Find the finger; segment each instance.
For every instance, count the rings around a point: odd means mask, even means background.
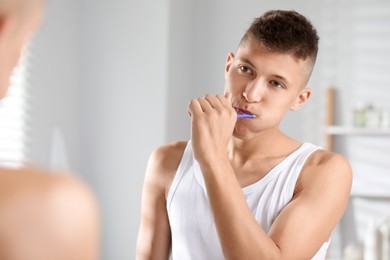
[[[220,100],[217,96],[209,94],[208,93],[205,97],[205,98],[214,109],[216,109],[220,107],[221,107],[222,104]]]
[[[202,112],[202,108],[198,100],[197,99],[193,99],[189,102],[187,110],[190,116],[193,116],[194,114],[198,114]]]
[[[231,93],[227,93],[223,96],[221,95],[217,95],[217,97],[220,101],[223,106],[227,108],[232,108],[232,97]]]
[[[232,97],[232,93],[230,92],[226,92],[224,96],[225,96],[225,97],[230,103],[231,105]]]
[[[232,96],[233,95],[229,92],[225,92],[224,95],[224,97],[228,99],[228,98]]]
[[[206,98],[199,98],[197,99],[200,105],[203,112],[208,112],[214,109],[210,103]]]

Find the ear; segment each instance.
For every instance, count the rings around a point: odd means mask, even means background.
[[[309,88],[305,88],[299,93],[298,97],[295,100],[293,104],[290,108],[291,111],[295,111],[301,108],[306,102],[309,98],[311,94],[311,89]]]
[[[235,56],[234,55],[231,51],[227,56],[225,68],[225,78],[226,80],[227,73],[228,73],[233,62]]]

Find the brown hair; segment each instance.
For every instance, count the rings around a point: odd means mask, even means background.
[[[275,10],[271,10],[254,20],[240,41],[240,45],[244,44],[249,38],[259,41],[260,43],[271,51],[292,54],[295,58],[305,60],[309,58],[313,66],[315,62],[318,50],[318,44],[319,38],[315,29],[308,19],[295,11]]]

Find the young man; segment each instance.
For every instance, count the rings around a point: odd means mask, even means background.
[[[99,249],[99,222],[97,204],[94,196],[89,188],[74,176],[52,173],[43,170],[30,168],[20,169],[14,169],[0,168],[0,259],[9,260],[94,260],[98,259]],[[36,28],[40,21],[43,9],[43,0],[0,0],[0,98],[4,97],[8,87],[11,74],[18,61],[23,47],[30,35]]]
[[[142,203],[142,215],[138,241],[137,254],[138,259],[168,259],[171,250],[174,259],[324,259],[331,232],[340,219],[346,207],[352,182],[352,176],[349,164],[344,158],[309,143],[302,143],[287,136],[279,130],[279,125],[288,110],[295,111],[304,105],[310,96],[311,90],[306,87],[314,65],[318,49],[318,37],[316,31],[305,17],[293,11],[270,11],[254,21],[243,37],[235,54],[228,54],[225,70],[225,95],[210,95],[190,101],[188,108],[192,121],[191,142],[179,142],[161,147],[152,154],[147,168]],[[236,119],[241,114],[246,114],[253,118]]]

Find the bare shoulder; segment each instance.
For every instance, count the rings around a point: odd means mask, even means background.
[[[308,159],[305,166],[309,170],[314,170],[322,172],[324,171],[328,174],[334,174],[340,177],[347,177],[351,175],[351,168],[349,163],[347,159],[342,155],[325,150],[318,150],[311,155]]]
[[[8,169],[0,169],[0,211],[13,209],[17,210],[22,209],[30,210],[30,212],[45,212],[48,214],[64,214],[70,216],[69,212],[80,220],[88,219],[96,221],[98,213],[98,207],[95,195],[86,183],[77,176],[67,172],[54,172],[36,168]],[[73,223],[78,222],[75,218]]]
[[[177,142],[175,142],[164,145],[154,150],[150,157],[149,162],[152,166],[156,166],[161,169],[165,171],[169,171],[176,170],[179,164],[185,149],[187,142],[181,141]]]
[[[305,164],[301,174],[298,180],[298,184],[301,188],[304,186],[320,187],[324,189],[328,188],[339,193],[344,194],[347,198],[349,195],[352,183],[352,170],[350,165],[347,159],[342,155],[325,150],[318,150],[311,155],[307,160]]]
[[[58,260],[57,255],[65,255],[67,259],[97,259],[99,251],[99,218],[97,202],[91,189],[80,179],[74,175],[62,172],[56,173],[34,168],[16,169],[0,169],[0,239],[8,244],[5,249],[0,250],[0,259],[28,259],[24,256],[37,256],[33,259],[48,259],[52,257]]]
[[[17,194],[25,193],[42,198],[47,198],[56,196],[60,196],[60,194],[66,194],[66,197],[70,197],[74,196],[78,198],[86,200],[85,202],[92,203],[94,200],[94,195],[90,188],[78,177],[68,172],[54,172],[36,168],[8,169],[2,168],[4,169],[0,169],[0,194],[3,195],[8,194],[8,197],[18,197]],[[7,198],[4,196],[0,196],[0,198]]]
[[[154,150],[150,156],[148,163],[146,175],[146,181],[158,182],[161,185],[163,185],[164,193],[167,194],[183,155],[187,142],[182,141],[178,141],[164,145]]]

